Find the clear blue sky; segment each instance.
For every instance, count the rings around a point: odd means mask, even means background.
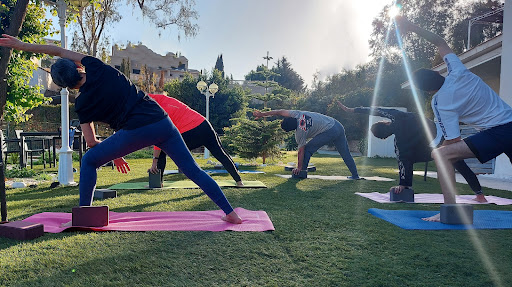
[[[200,30],[195,38],[183,38],[179,42],[176,31],[163,30],[160,36],[157,31],[147,19],[142,18],[139,12],[125,7],[122,11],[123,20],[107,30],[114,43],[125,44],[128,40],[134,43],[141,42],[155,52],[163,55],[168,52],[179,52],[189,59],[189,68],[200,70],[205,69],[211,71],[219,54],[223,54],[225,71],[228,75],[232,74],[235,79],[243,79],[244,75],[259,65],[265,63],[264,57],[268,50],[273,58],[270,67],[279,57],[286,56],[294,69],[302,76],[306,83],[310,86],[315,72],[319,71],[322,77],[339,72],[344,68],[350,69],[359,64],[367,62],[369,50],[368,43],[372,20],[385,4],[390,4],[392,0],[196,0],[196,9],[200,15],[197,21]]]

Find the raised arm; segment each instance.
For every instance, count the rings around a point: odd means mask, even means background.
[[[350,113],[354,113],[365,114],[384,117],[392,120],[394,122],[395,118],[405,114],[404,112],[394,109],[388,109],[372,107],[363,107],[349,108],[347,107],[339,101],[337,101],[338,106],[345,111]]]
[[[46,54],[53,56],[58,56],[62,58],[66,58],[71,60],[76,63],[80,64],[81,60],[87,55],[69,50],[57,46],[49,45],[44,45],[27,43],[21,41],[15,37],[3,33],[0,39],[0,46],[2,46],[13,49],[23,51]]]
[[[346,112],[353,113],[354,113],[354,108],[350,108],[346,106],[338,100],[336,101],[339,107]]]
[[[448,45],[444,39],[438,35],[434,33],[424,29],[411,22],[406,18],[402,16],[397,16],[395,19],[396,23],[400,29],[402,33],[412,32],[414,33],[435,45],[438,49],[441,56],[443,58],[446,54],[453,53],[452,49]]]
[[[257,117],[255,118],[257,119],[263,117],[267,117],[276,115],[286,117],[290,117],[290,114],[288,110],[275,110],[271,111],[263,112],[256,110],[253,112],[253,116]]]

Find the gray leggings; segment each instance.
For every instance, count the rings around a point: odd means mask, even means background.
[[[336,121],[334,126],[328,130],[323,132],[314,137],[306,144],[305,149],[303,163],[303,170],[307,170],[308,165],[311,157],[319,148],[327,144],[334,143],[337,150],[351,173],[353,177],[358,177],[356,165],[350,153],[343,125],[337,121]]]

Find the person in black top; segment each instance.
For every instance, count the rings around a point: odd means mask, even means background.
[[[425,118],[425,122],[428,127],[428,132],[424,131],[422,120],[418,114],[409,112],[403,112],[395,109],[375,108],[360,107],[354,108],[349,108],[338,101],[340,108],[349,113],[358,113],[384,117],[392,121],[381,121],[373,124],[371,128],[372,133],[378,138],[384,139],[394,134],[395,138],[394,144],[398,163],[400,181],[398,186],[390,188],[390,192],[400,192],[405,188],[411,188],[413,179],[413,164],[419,162],[426,162],[432,160],[431,154],[432,150],[429,144],[432,141],[428,138],[434,138],[436,131],[435,122]],[[462,159],[454,164],[455,169],[465,178],[469,185],[476,195],[474,200],[480,202],[487,202],[478,179],[474,173]]]
[[[80,90],[75,102],[75,109],[80,121],[80,125],[87,144],[90,148],[87,153],[83,156],[80,173],[80,206],[88,206],[92,204],[92,198],[96,183],[97,175],[96,169],[113,159],[119,171],[125,173],[129,170],[129,166],[122,156],[151,145],[157,145],[173,159],[182,172],[201,188],[226,214],[222,219],[232,223],[242,223],[242,219],[236,213],[215,181],[197,165],[185,144],[179,132],[162,108],[153,100],[143,92],[137,89],[135,85],[119,71],[96,58],[55,46],[31,44],[23,42],[14,37],[4,34],[0,41],[0,46],[37,53],[42,53],[62,57],[51,68],[52,79],[58,86]],[[97,139],[93,124],[94,120],[107,123],[117,132],[102,142]]]

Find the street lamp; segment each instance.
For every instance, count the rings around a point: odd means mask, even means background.
[[[62,146],[59,152],[58,180],[61,185],[77,185],[73,178],[72,155],[72,150],[69,146],[69,92],[67,88],[62,88],[61,93],[61,132]],[[67,47],[66,42],[65,23],[67,11],[70,8],[64,0],[46,0],[45,2],[56,6],[59,19],[61,39],[61,45],[65,50]],[[70,0],[69,3],[74,7],[78,8],[80,13],[90,2],[89,0]]]
[[[214,83],[212,83],[208,88],[208,85],[202,80],[197,83],[197,88],[206,98],[206,120],[209,121],[209,98],[211,97],[213,98],[215,94],[218,90],[218,85]],[[209,158],[209,152],[207,148],[205,148],[204,153],[204,157],[205,159]]]

